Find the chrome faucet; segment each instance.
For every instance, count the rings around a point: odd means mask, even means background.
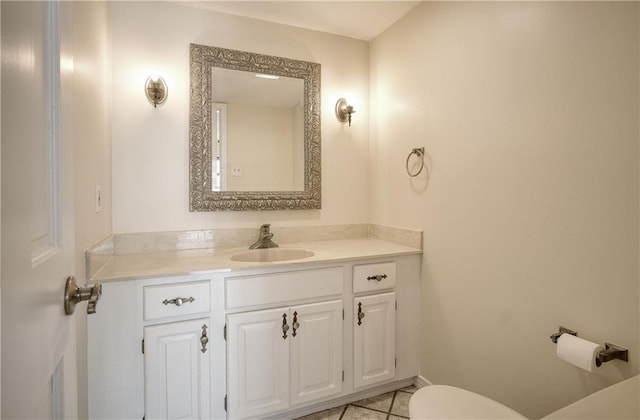
[[[270,233],[270,224],[264,224],[260,227],[260,231],[258,240],[249,247],[249,249],[257,249],[272,248],[279,246],[272,241],[273,233]]]

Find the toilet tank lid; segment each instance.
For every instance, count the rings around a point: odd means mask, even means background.
[[[426,420],[435,419],[525,419],[527,418],[508,407],[486,397],[460,388],[444,385],[432,385],[421,388],[413,395],[409,403],[410,419],[422,419]]]

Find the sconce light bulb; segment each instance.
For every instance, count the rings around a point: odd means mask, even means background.
[[[351,124],[352,114],[355,113],[355,110],[354,110],[352,105],[348,105],[346,108],[346,109],[348,116],[348,122],[350,128]]]
[[[156,81],[158,81],[161,77],[161,76],[160,72],[156,69],[151,69],[148,74],[149,79],[150,79],[155,82]]]

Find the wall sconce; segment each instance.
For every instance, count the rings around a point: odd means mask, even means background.
[[[336,104],[335,110],[336,116],[339,121],[344,123],[348,121],[350,127],[351,123],[352,114],[356,112],[352,105],[348,105],[346,98],[339,98]]]
[[[158,77],[149,77],[145,84],[145,91],[147,98],[152,105],[156,108],[158,104],[162,104],[166,101],[168,94],[168,90],[165,82],[162,77],[156,76]]]

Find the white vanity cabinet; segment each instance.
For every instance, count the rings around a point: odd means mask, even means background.
[[[299,306],[291,308],[292,320],[292,326],[299,325],[295,332],[291,332],[291,369],[290,373],[291,385],[291,404],[295,405],[342,393],[343,369],[343,305],[341,300],[337,300]]]
[[[150,285],[143,286],[144,316],[145,325],[143,331],[145,419],[210,419],[211,394],[210,389],[210,356],[211,352],[209,342],[210,280],[203,281]],[[204,315],[205,317],[194,319],[180,320],[195,315]],[[150,325],[148,321],[158,321],[162,323]]]
[[[227,319],[227,387],[229,395],[224,399],[229,418],[239,418],[286,409],[289,405],[289,343],[282,338],[282,321],[283,313],[288,313],[288,307],[230,315]]]
[[[354,388],[361,388],[370,386],[390,380],[395,377],[396,358],[396,294],[394,290],[396,286],[396,262],[391,262],[354,265],[353,270],[354,315],[354,332],[353,336],[354,350]]]
[[[395,377],[395,353],[396,347],[395,332],[396,312],[395,308],[396,300],[396,292],[375,295],[355,298],[354,303],[355,314],[354,341],[354,388],[361,388],[387,381]]]
[[[104,283],[100,306],[96,313],[88,318],[88,341],[89,419],[143,418],[148,419],[211,419],[212,396],[211,387],[211,373],[213,348],[210,343],[211,309],[211,278],[187,276],[183,277]]]
[[[420,258],[417,254],[342,262],[271,266],[170,277],[103,282],[103,293],[97,313],[88,317],[88,379],[89,419],[138,418],[232,419],[253,418],[293,418],[365,397],[410,384],[419,373],[418,336],[420,321]]]
[[[341,393],[342,389],[342,300],[324,302],[234,314],[227,317],[228,365],[228,417],[235,419],[264,415],[282,410],[294,405]]]
[[[210,363],[207,333],[209,318],[198,319],[144,327],[144,359],[145,377],[144,386],[146,419],[210,419]]]
[[[341,266],[309,270],[302,270],[226,278],[227,307],[233,309],[250,305],[267,305],[311,299],[321,301],[304,304],[295,304],[262,310],[238,312],[227,314],[226,336],[227,342],[227,400],[228,418],[237,419],[267,415],[301,404],[342,393],[343,333],[343,270]],[[238,289],[251,290],[251,286],[271,291],[262,295],[262,299],[255,302],[249,293],[239,294],[233,292]]]

